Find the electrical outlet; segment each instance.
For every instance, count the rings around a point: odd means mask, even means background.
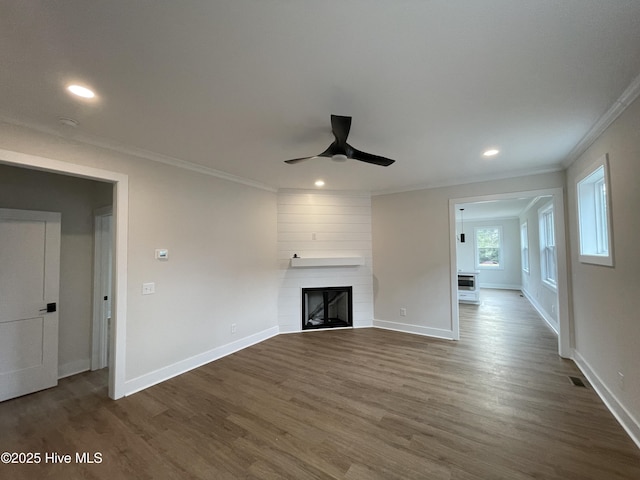
[[[236,333],[237,328],[237,324],[233,323],[232,325],[231,323],[231,333],[234,334]]]
[[[154,294],[155,292],[155,283],[151,282],[152,283],[143,283],[142,288],[142,295],[147,295]]]
[[[407,314],[406,308],[400,308],[400,316],[406,316]]]

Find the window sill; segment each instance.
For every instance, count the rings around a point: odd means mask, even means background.
[[[476,267],[474,267],[478,270],[489,271],[503,271],[506,269],[503,267],[492,267],[488,266],[476,265]]]
[[[603,256],[605,255],[579,255],[579,260],[581,263],[598,265],[605,266],[614,267],[613,259],[611,255]]]
[[[557,293],[557,284],[552,283],[545,280],[542,280],[542,285],[546,287],[548,289],[552,291]]]

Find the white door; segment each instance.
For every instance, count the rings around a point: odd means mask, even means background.
[[[0,209],[0,401],[20,396],[57,385],[58,375],[58,314],[57,309],[59,289],[60,237],[61,213]]]
[[[112,294],[111,290],[112,280],[112,238],[113,218],[111,206],[97,211],[94,217],[94,306],[93,335],[92,370],[102,369],[108,366],[109,362],[110,328],[112,301]]]

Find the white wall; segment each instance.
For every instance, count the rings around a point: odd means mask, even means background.
[[[277,332],[276,193],[169,165],[32,131],[18,126],[0,123],[0,148],[103,169],[129,175],[128,289],[126,343],[126,390],[130,392],[149,385],[216,355],[230,345],[236,345]],[[169,248],[170,259],[164,263],[153,258],[155,248]],[[156,282],[156,295],[141,296],[142,282]],[[231,334],[231,323],[237,324],[237,333]]]
[[[589,148],[567,171],[568,210],[571,256],[571,280],[573,287],[573,305],[576,359],[583,369],[591,375],[590,379],[615,408],[618,416],[624,420],[640,445],[640,300],[637,281],[640,270],[640,250],[638,246],[640,235],[640,187],[640,100],[636,100]],[[579,247],[575,182],[586,167],[604,154],[609,154],[610,189],[613,237],[614,267],[586,264],[579,261]],[[624,374],[624,381],[620,380],[618,372]]]
[[[367,194],[348,194],[329,192],[284,191],[278,194],[278,262],[280,287],[278,299],[279,323],[281,333],[301,331],[301,288],[336,286],[353,286],[353,323],[355,327],[371,326],[373,317],[371,214],[371,197]],[[364,257],[365,264],[361,266],[306,268],[290,268],[290,259],[295,254],[302,258],[313,257],[346,257],[355,256]]]
[[[556,332],[559,330],[557,304],[558,300],[558,296],[556,291],[552,289],[542,281],[540,255],[540,246],[539,227],[538,210],[548,205],[552,200],[548,198],[541,198],[520,216],[519,224],[527,222],[529,245],[529,273],[522,272],[521,276],[522,282],[522,291],[546,321]]]
[[[0,165],[0,208],[9,208],[31,210],[52,211],[61,212],[61,243],[59,315],[59,375],[64,376],[90,369],[91,346],[93,259],[93,209],[111,204],[113,186],[109,184],[71,177]]]
[[[495,194],[522,192],[563,186],[565,175],[561,172],[471,184],[373,196],[372,201],[373,222],[372,227],[374,266],[374,324],[406,331],[452,338],[454,334],[451,306],[451,279],[449,231],[449,200]],[[407,308],[407,317],[400,317],[400,308]]]
[[[456,242],[457,258],[457,269],[463,271],[480,271],[478,281],[481,288],[493,288],[520,289],[521,285],[520,273],[521,269],[520,242],[519,222],[514,218],[496,218],[496,219],[477,221],[469,221],[464,223],[465,237],[465,243]],[[502,228],[502,268],[497,270],[476,267],[474,227],[498,226]],[[457,224],[456,230],[461,233],[461,224]]]

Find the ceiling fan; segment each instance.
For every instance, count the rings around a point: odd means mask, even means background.
[[[346,142],[350,129],[352,117],[346,116],[331,115],[332,132],[336,140],[323,152],[318,155],[293,159],[284,161],[288,164],[295,164],[302,161],[320,157],[332,158],[337,161],[345,161],[348,159],[352,159],[380,166],[388,166],[396,162],[394,160],[360,151],[354,148]]]

